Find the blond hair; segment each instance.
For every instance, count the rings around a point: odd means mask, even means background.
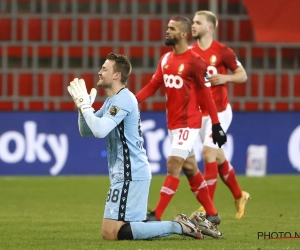
[[[206,20],[212,23],[213,24],[215,29],[217,28],[218,24],[218,19],[217,17],[213,12],[205,10],[200,10],[202,11],[198,11],[194,14],[197,15],[204,15],[206,16]]]

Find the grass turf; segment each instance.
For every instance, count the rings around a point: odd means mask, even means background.
[[[200,241],[176,235],[164,238],[141,241],[103,241],[100,232],[104,205],[109,184],[107,176],[69,177],[0,177],[0,249],[11,250],[58,249],[105,249],[109,250],[116,249],[140,250],[157,249],[171,250],[182,249],[300,249],[300,238],[273,240],[258,239],[258,233],[262,232],[266,234],[276,232],[282,232],[300,235],[300,175],[290,176],[279,175],[259,178],[253,178],[242,176],[237,176],[242,187],[250,193],[252,198],[248,203],[246,215],[240,220],[235,219],[235,209],[233,205],[233,198],[224,184],[219,179],[215,200],[215,204],[222,218],[222,222],[219,228],[224,234],[225,238],[220,240],[210,238]],[[199,206],[193,195],[190,191],[185,177],[182,175],[179,189],[164,214],[162,220],[170,220],[179,212],[189,215]],[[153,208],[157,202],[160,189],[165,176],[153,176],[149,200],[149,208]]]

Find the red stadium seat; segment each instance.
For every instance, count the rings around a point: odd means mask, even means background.
[[[260,96],[259,95],[259,86],[260,86],[259,82],[260,78],[259,80],[259,75],[253,74],[249,76],[250,80],[250,84],[251,90],[250,92],[251,96],[256,97]]]
[[[154,74],[148,73],[144,73],[143,75],[142,73],[141,82],[141,88],[145,86],[151,79],[153,75]]]
[[[0,36],[0,41],[7,41],[11,40],[12,34],[12,20],[10,19],[0,19],[0,31],[1,29]]]
[[[300,111],[300,102],[295,102],[293,106],[293,110],[296,111]]]
[[[29,105],[29,110],[34,111],[40,111],[44,110],[44,102],[30,102]]]
[[[281,75],[280,79],[281,79],[280,83],[281,87],[280,95],[283,97],[287,97],[289,96],[290,88],[289,79],[289,75],[284,75],[286,74],[282,75]]]
[[[266,97],[275,97],[276,95],[276,75],[265,74],[263,77],[263,96]]]
[[[239,21],[239,41],[244,42],[250,42],[254,40],[253,36],[253,30],[252,25],[250,20],[243,20]]]
[[[70,19],[59,19],[58,22],[58,40],[61,41],[71,41],[72,39],[72,20]]]
[[[218,36],[219,40],[226,41],[234,41],[234,21],[230,20],[219,20],[217,32],[218,32]],[[223,32],[224,28],[224,27],[228,28],[226,30],[227,32],[225,33]]]
[[[28,22],[28,36],[27,36],[29,41],[41,41],[42,39],[42,20],[40,19],[29,19]]]
[[[152,109],[156,111],[164,111],[166,110],[166,106],[165,102],[153,102],[152,105]]]
[[[258,111],[258,103],[256,102],[246,102],[245,105],[245,111]]]
[[[246,96],[246,83],[237,83],[239,84],[235,84],[231,85],[233,86],[233,95],[236,97],[242,97]]]
[[[288,111],[289,109],[289,103],[287,102],[276,102],[275,105],[275,110],[278,111]]]
[[[91,41],[101,41],[102,39],[102,20],[100,19],[89,19],[88,22],[88,40]]]
[[[167,26],[167,22],[164,26],[162,20],[158,19],[151,19],[147,21],[143,19],[139,19],[137,23],[138,28],[136,29],[138,30],[137,39],[139,41],[147,40],[152,41],[160,41],[164,40],[163,32]],[[145,31],[148,33],[146,37],[145,35]]]
[[[64,82],[64,75],[62,74],[51,74],[50,76],[49,74],[48,90],[49,96],[53,96],[55,97],[60,96],[64,96],[64,92],[66,92],[65,88],[66,89],[68,85],[68,82]]]
[[[294,97],[300,97],[300,75],[298,74],[294,76],[294,82],[293,80],[294,86],[294,90],[293,88],[294,93]]]
[[[19,74],[18,77],[18,95],[21,96],[32,96],[33,94],[33,75],[29,73],[25,74]]]
[[[65,102],[67,101],[63,101],[59,103],[59,110],[67,110],[65,111],[70,110],[68,111],[76,110],[76,107],[73,101]],[[54,106],[52,103],[51,107],[54,111]]]
[[[241,111],[241,103],[239,102],[231,102],[231,104],[233,111]]]
[[[131,41],[132,39],[132,19],[121,19],[117,22],[117,24],[115,20],[115,25],[117,25],[119,31],[118,35],[119,37],[117,38],[121,41]]]
[[[263,105],[263,111],[271,111],[271,106],[270,102],[264,102]]]
[[[3,111],[9,111],[13,110],[13,102],[9,101],[3,102],[1,100],[0,105],[0,110]]]
[[[149,20],[149,25],[146,30],[148,30],[149,34],[149,40],[152,41],[160,41],[164,40],[163,34],[165,34],[162,32],[164,27],[167,27],[167,24],[163,25],[162,20],[158,19],[152,19],[154,20]]]

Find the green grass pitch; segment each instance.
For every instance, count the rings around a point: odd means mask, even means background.
[[[300,175],[276,175],[258,178],[237,176],[242,188],[250,193],[252,198],[248,203],[245,216],[240,220],[235,219],[235,209],[233,205],[233,198],[224,184],[219,180],[216,193],[215,204],[222,218],[222,222],[219,228],[224,234],[225,239],[217,240],[210,238],[200,241],[176,235],[164,238],[141,241],[103,241],[100,232],[104,205],[109,184],[107,176],[67,177],[0,177],[0,249],[7,250],[32,250],[39,249],[46,250],[51,249],[55,250],[92,249],[108,249],[148,250],[157,249],[171,250],[180,249],[253,249],[257,250],[268,249],[300,249],[300,238],[270,240],[258,239],[258,233],[287,232],[300,235]],[[185,177],[182,175],[179,189],[164,214],[163,219],[170,220],[179,212],[189,215],[199,206],[193,195],[190,191]],[[164,176],[153,176],[149,200],[149,208],[153,208],[156,204]]]

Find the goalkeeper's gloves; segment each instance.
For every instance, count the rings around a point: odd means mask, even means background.
[[[227,141],[227,137],[225,132],[223,130],[220,124],[221,123],[216,123],[218,124],[213,124],[212,127],[212,136],[214,144],[218,143],[218,145],[220,149],[222,145]]]
[[[91,105],[92,105],[96,97],[97,91],[95,88],[92,88],[90,95],[88,95],[85,83],[86,82],[82,79],[75,78],[70,84],[67,89],[77,107],[81,112],[83,114],[87,111],[94,111],[94,110]]]

